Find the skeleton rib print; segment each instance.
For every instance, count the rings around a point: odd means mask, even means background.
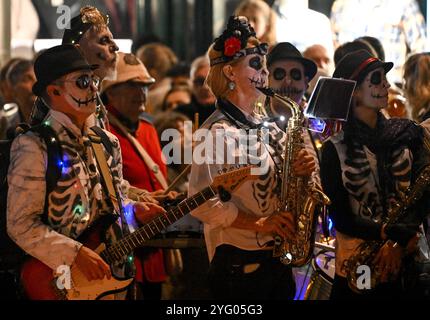
[[[362,217],[379,220],[384,214],[382,201],[380,191],[381,187],[376,155],[366,148],[356,144],[347,152],[347,156],[343,158],[339,152],[343,176],[343,180],[345,188],[355,201],[352,201],[354,212]],[[385,205],[389,206],[392,201],[395,201],[399,194],[405,191],[409,186],[411,177],[412,157],[411,153],[407,148],[403,147],[394,151],[389,157],[386,169],[392,177],[394,182],[394,187],[386,196],[386,201]],[[339,144],[334,144],[339,148]]]
[[[92,151],[86,141],[87,147],[83,148],[77,141],[72,141],[64,128],[59,134],[60,142],[63,154],[63,162],[62,173],[55,189],[49,196],[48,221],[52,228],[57,231],[73,238],[77,238],[95,218],[98,214],[102,215],[109,212],[109,206],[103,198],[100,173],[98,173]],[[108,163],[112,163],[113,159],[111,155],[109,155]]]

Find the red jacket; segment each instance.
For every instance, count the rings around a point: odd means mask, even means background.
[[[121,148],[123,164],[123,176],[132,186],[152,192],[162,189],[153,172],[148,167],[135,149],[130,141],[114,125],[110,124],[110,131],[118,138]],[[162,250],[143,249],[145,250],[138,249],[136,252],[135,266],[136,264],[136,281],[143,282],[146,280],[152,282],[162,282],[166,280],[166,275]],[[141,120],[138,128],[134,136],[148,153],[158,166],[165,177],[167,176],[167,169],[165,164],[162,159],[162,153],[157,132],[153,125],[145,120]],[[113,116],[118,116],[118,112],[112,107],[107,106],[108,110]]]

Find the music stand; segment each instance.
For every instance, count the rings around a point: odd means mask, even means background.
[[[356,86],[356,81],[325,77],[320,77],[316,86],[312,94],[307,108],[305,112],[306,117],[327,120],[337,120],[346,121],[348,118],[352,97],[354,91]]]

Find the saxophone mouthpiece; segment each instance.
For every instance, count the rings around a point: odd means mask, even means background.
[[[257,89],[265,95],[272,98],[275,97],[275,93],[273,89],[269,87],[264,88],[262,87],[257,87]]]

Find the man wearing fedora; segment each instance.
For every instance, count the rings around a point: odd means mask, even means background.
[[[413,185],[422,168],[429,164],[429,156],[423,145],[423,130],[410,121],[403,119],[386,119],[380,111],[387,106],[389,84],[385,75],[393,68],[393,63],[380,61],[365,50],[360,50],[345,56],[339,63],[332,77],[352,80],[358,82],[353,96],[349,118],[343,129],[324,144],[322,151],[321,174],[324,190],[333,202],[329,209],[336,231],[336,272],[331,299],[386,299],[402,297],[401,271],[405,266],[404,260],[416,249],[418,228],[429,208],[428,195],[416,200],[413,206],[394,223],[387,224],[387,218],[397,204],[402,205],[404,197],[408,195],[407,188]],[[354,292],[349,286],[347,275],[351,273],[346,266],[360,244],[370,240],[386,241],[369,266],[372,273],[380,273],[380,282],[376,286],[365,289],[358,287],[360,293]]]
[[[35,72],[37,81],[33,88],[35,95],[43,99],[50,109],[48,116],[43,125],[52,129],[61,148],[62,159],[58,163],[61,174],[52,192],[45,196],[47,168],[47,147],[40,137],[30,132],[18,136],[13,142],[8,177],[9,188],[8,197],[7,226],[9,235],[25,252],[39,260],[54,271],[63,266],[77,266],[89,281],[111,277],[111,269],[100,256],[77,240],[87,229],[101,218],[116,212],[121,218],[109,228],[106,237],[107,243],[113,243],[125,233],[129,232],[129,226],[147,222],[156,215],[164,212],[163,208],[150,203],[141,203],[130,201],[123,193],[122,161],[118,141],[111,133],[103,132],[110,142],[111,148],[101,145],[117,197],[108,196],[112,193],[105,190],[103,181],[107,181],[107,173],[99,169],[89,136],[88,120],[94,113],[96,108],[98,80],[94,73],[97,65],[89,65],[74,45],[63,45],[49,49],[40,55],[35,62]],[[125,208],[130,208],[131,214],[124,215]]]
[[[110,124],[110,130],[118,139],[121,147],[123,162],[123,171],[124,177],[134,187],[155,194],[168,188],[166,180],[167,168],[162,159],[162,152],[157,132],[150,120],[144,114],[149,86],[155,83],[155,79],[151,77],[143,63],[134,55],[119,52],[118,56],[115,79],[103,81],[101,88],[102,98],[108,111],[108,117]],[[160,300],[162,284],[166,279],[162,249],[143,248],[136,251],[136,279],[144,300]]]
[[[304,96],[309,86],[309,82],[314,78],[317,72],[317,65],[311,60],[304,58],[298,49],[290,43],[286,42],[283,42],[276,45],[269,53],[267,60],[267,64],[269,71],[269,86],[282,96],[288,97],[298,104],[303,108],[305,107],[305,103]],[[283,115],[286,113],[285,108],[286,107],[275,101],[272,104],[272,111],[275,115],[278,114]]]

